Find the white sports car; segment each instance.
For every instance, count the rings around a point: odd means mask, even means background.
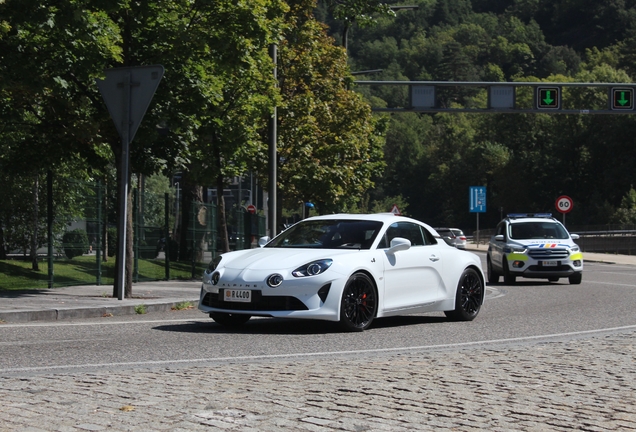
[[[205,272],[198,307],[218,323],[227,326],[241,326],[253,316],[314,319],[338,321],[346,331],[363,331],[370,326],[374,318],[442,310],[451,320],[470,321],[476,317],[484,301],[485,283],[480,260],[475,254],[448,246],[430,226],[412,219],[387,213],[370,215],[342,214],[311,217],[294,225],[271,240],[266,237],[259,240],[260,248],[225,253],[215,259]]]

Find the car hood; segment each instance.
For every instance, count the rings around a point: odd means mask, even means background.
[[[315,260],[338,257],[344,255],[361,253],[359,249],[347,250],[321,249],[259,248],[233,252],[222,255],[221,266],[229,269],[248,270],[268,270],[294,268],[308,263]]]
[[[541,248],[545,249],[552,248],[570,248],[576,245],[573,241],[566,239],[529,239],[527,240],[518,240],[510,241],[510,245],[519,245],[528,248]]]

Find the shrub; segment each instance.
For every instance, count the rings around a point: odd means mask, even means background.
[[[83,254],[88,252],[89,248],[89,243],[88,236],[86,231],[82,229],[76,229],[65,233],[63,237],[63,244],[65,255],[70,259],[74,258],[74,257],[83,255]]]

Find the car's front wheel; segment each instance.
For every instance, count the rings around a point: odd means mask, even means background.
[[[363,273],[355,273],[350,277],[345,286],[343,291],[340,312],[340,324],[343,329],[347,331],[362,331],[368,328],[371,324],[376,314],[378,305],[377,293],[373,282],[367,274]]]
[[[238,327],[246,323],[251,317],[251,315],[212,312],[209,316],[217,323],[226,327]]]
[[[444,312],[447,317],[454,321],[471,321],[478,315],[484,298],[484,284],[478,272],[472,268],[467,268],[463,273],[460,279],[457,287],[455,303],[455,310]]]

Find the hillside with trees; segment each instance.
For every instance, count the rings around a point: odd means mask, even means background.
[[[501,213],[547,211],[555,213],[554,203],[559,194],[573,197],[575,208],[568,216],[568,224],[582,225],[616,223],[636,223],[630,198],[634,193],[636,162],[635,136],[636,126],[633,115],[481,114],[441,113],[433,114],[396,113],[380,115],[389,119],[385,150],[386,169],[373,192],[372,199],[386,202],[392,196],[408,205],[406,213],[436,225],[457,225],[470,231],[475,225],[474,215],[468,212],[468,188],[479,184],[488,188],[488,212],[482,216],[482,227],[494,227]],[[383,80],[535,82],[633,83],[636,71],[636,1],[543,0],[417,0],[400,3],[418,8],[396,8],[388,13],[375,13],[373,21],[351,26],[343,16],[355,17],[361,2],[375,8],[377,1],[326,0],[320,2],[317,13],[329,26],[330,34],[342,44],[342,33],[347,26],[347,46],[351,71],[382,71],[355,77],[361,80]],[[374,107],[403,107],[407,102],[406,86],[357,86]],[[605,94],[582,92],[571,96],[589,103],[607,104]],[[442,103],[479,103],[479,95],[467,93]]]

